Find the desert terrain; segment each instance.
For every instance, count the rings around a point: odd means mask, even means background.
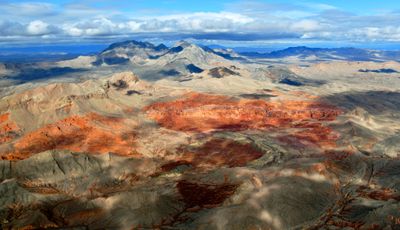
[[[344,52],[326,50],[298,51],[288,50],[267,55],[239,54],[231,50],[203,47],[183,41],[170,47],[145,42],[128,41],[113,44],[99,54],[67,60],[29,64],[0,64],[0,226],[4,229],[245,229],[398,229],[400,224],[400,63],[387,54],[367,53],[363,60],[354,60]]]

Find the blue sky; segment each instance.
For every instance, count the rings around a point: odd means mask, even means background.
[[[0,0],[0,44],[6,46],[30,44],[48,44],[107,43],[129,39],[137,39],[168,43],[176,40],[187,39],[206,44],[224,44],[230,46],[263,46],[284,44],[323,46],[364,46],[396,46],[400,41],[400,1],[396,0],[379,1],[375,0],[302,0],[298,1],[280,0],[242,0],[230,1],[224,0],[214,1],[210,0],[194,1],[172,0],[40,0],[31,1]]]
[[[70,4],[83,4],[91,7],[100,8],[112,8],[127,12],[132,10],[155,9],[174,11],[190,12],[203,11],[212,11],[216,12],[225,10],[229,5],[239,2],[237,1],[221,0],[217,1],[213,0],[191,1],[177,0],[121,0],[117,1],[97,0],[76,1],[72,0],[43,0],[39,2],[54,4],[61,7]],[[399,9],[400,3],[396,0],[387,0],[383,1],[373,0],[327,0],[311,1],[275,0],[265,0],[258,2],[273,4],[291,4],[295,3],[314,4],[323,4],[333,6],[350,12],[361,13],[369,13],[381,10],[390,10]],[[10,0],[8,1],[1,1],[8,3],[20,3],[24,1]]]

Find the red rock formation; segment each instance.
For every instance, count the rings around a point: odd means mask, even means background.
[[[136,154],[135,149],[135,134],[132,130],[136,127],[129,127],[125,119],[119,118],[106,117],[93,113],[82,116],[72,116],[64,119],[52,124],[47,125],[39,129],[25,135],[14,144],[14,150],[2,158],[9,159],[25,159],[33,154],[55,149],[60,150],[68,150],[77,152],[106,153],[110,152],[121,155],[129,155]]]
[[[15,135],[19,130],[19,128],[15,122],[9,120],[10,113],[6,113],[1,115],[0,116],[0,144],[2,144],[10,141],[14,139],[16,135]]]
[[[354,152],[347,150],[340,151],[328,150],[330,151],[325,151],[324,155],[327,159],[329,161],[339,161],[343,160],[347,158],[353,154],[354,154]]]
[[[380,200],[384,201],[393,200],[400,201],[400,194],[393,190],[394,189],[387,188],[383,188],[379,189],[371,190],[364,186],[361,186],[357,191],[360,196],[362,197],[371,199],[376,200]]]
[[[204,132],[220,130],[235,130],[258,129],[278,128],[282,129],[295,128],[295,134],[286,137],[282,137],[282,142],[293,143],[297,140],[305,141],[304,145],[311,143],[320,147],[333,146],[338,136],[334,134],[330,128],[322,125],[321,122],[334,120],[341,112],[338,108],[318,102],[312,101],[275,101],[253,100],[236,100],[226,96],[192,93],[181,99],[169,102],[163,102],[155,103],[145,108],[149,117],[155,120],[162,126],[173,130],[184,131]]]
[[[196,168],[208,169],[218,167],[224,166],[231,167],[238,167],[245,166],[247,163],[257,159],[264,155],[263,153],[250,144],[246,143],[246,144],[239,143],[232,140],[226,139],[212,139],[201,146],[197,148],[190,149],[186,147],[182,147],[178,150],[182,152],[182,156],[173,161],[169,162],[165,164],[161,167],[162,172],[167,172],[172,170],[179,166],[184,165],[189,165]]]
[[[336,116],[340,114],[340,110],[332,106],[310,101],[292,101],[268,102],[261,100],[237,100],[224,96],[212,95],[193,93],[184,98],[176,101],[155,103],[145,108],[149,117],[155,120],[161,125],[174,130],[185,131],[209,131],[221,129],[261,129],[271,127],[288,127],[294,122],[311,120],[326,121],[334,120]]]
[[[179,192],[182,196],[187,208],[197,207],[205,207],[205,208],[218,206],[219,205],[232,195],[233,195],[239,185],[233,184],[206,184],[194,183],[184,180],[178,181],[177,187]]]
[[[65,223],[69,226],[73,226],[86,224],[97,219],[100,219],[104,214],[105,212],[106,211],[100,208],[93,208],[91,209],[78,211],[73,213],[71,213],[67,216],[63,216],[62,220],[63,219]]]
[[[183,156],[184,160],[188,162],[197,167],[221,166],[236,167],[245,166],[247,163],[257,159],[264,155],[263,153],[248,143],[244,144],[236,142],[232,140],[226,139],[212,139],[200,147],[192,150],[186,150]]]
[[[308,124],[296,125],[293,127],[300,129],[300,131],[294,131],[294,133],[289,135],[279,137],[278,139],[282,142],[296,148],[303,148],[312,145],[322,148],[332,148],[336,147],[336,141],[340,135],[334,132],[330,127],[323,126],[321,123],[310,123]]]

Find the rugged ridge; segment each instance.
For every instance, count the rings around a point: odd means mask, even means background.
[[[169,50],[165,45],[161,44],[156,46],[151,43],[147,42],[140,42],[132,40],[130,41],[121,42],[112,44],[98,55],[97,56],[97,60],[92,64],[97,65],[106,64],[108,65],[125,64],[131,61],[136,62],[141,62],[147,59],[155,57],[155,56],[163,54]]]

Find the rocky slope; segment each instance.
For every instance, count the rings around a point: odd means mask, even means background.
[[[148,59],[154,58],[159,55],[166,53],[168,49],[165,45],[161,44],[157,46],[147,42],[140,42],[132,40],[133,41],[128,41],[111,44],[108,48],[103,51],[97,56],[97,60],[92,64],[97,65],[103,65],[101,64],[110,65],[123,64],[129,62],[142,63]]]
[[[221,78],[200,78],[177,84],[165,80],[155,83],[145,82],[128,71],[104,78],[77,83],[53,83],[2,98],[0,104],[0,216],[2,228],[28,229],[68,227],[72,228],[147,229],[254,229],[311,229],[372,228],[395,227],[399,213],[400,189],[397,178],[400,174],[400,162],[396,150],[396,121],[396,99],[380,108],[393,114],[379,114],[368,101],[358,102],[355,95],[341,97],[318,95],[308,92],[308,86],[299,87],[253,79],[239,75],[228,75]]]

